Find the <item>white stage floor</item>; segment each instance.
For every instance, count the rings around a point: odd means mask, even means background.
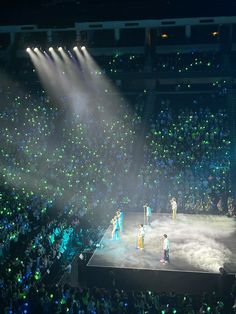
[[[146,233],[145,238],[145,243],[143,251],[136,249],[136,245],[138,228],[138,224],[143,223],[143,217],[142,213],[126,213],[124,220],[124,233],[120,240],[111,240],[111,226],[108,227],[101,241],[101,247],[97,248],[88,263],[88,266],[142,269],[148,269],[178,271],[205,272],[219,273],[219,267],[223,266],[228,273],[236,273],[236,220],[225,216],[203,215],[195,215],[179,214],[174,222],[169,214],[153,214],[151,226],[145,226]],[[166,233],[170,241],[170,264],[163,265],[160,262],[162,252],[161,247],[161,236]]]

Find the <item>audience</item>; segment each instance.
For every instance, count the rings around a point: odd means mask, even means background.
[[[144,292],[116,290],[112,291],[99,288],[91,290],[44,286],[43,278],[53,270],[53,266],[58,260],[61,265],[60,271],[70,264],[75,254],[87,249],[94,250],[117,207],[127,210],[140,210],[147,200],[155,212],[170,212],[170,198],[176,197],[179,212],[199,214],[224,214],[235,218],[235,201],[231,193],[230,174],[230,135],[227,112],[219,101],[216,87],[216,95],[206,102],[195,96],[187,105],[170,98],[155,99],[156,108],[154,113],[149,115],[145,112],[145,106],[148,102],[148,97],[139,96],[133,100],[134,105],[132,109],[122,97],[119,106],[113,110],[113,116],[106,120],[103,115],[107,107],[98,99],[92,111],[82,116],[70,108],[70,98],[60,100],[62,104],[56,105],[37,84],[28,85],[26,93],[18,83],[5,82],[0,92],[1,107],[0,112],[1,169],[0,218],[0,287],[1,309],[3,313],[220,313],[228,313],[235,299],[234,288],[231,301],[227,302],[219,297],[205,296],[201,299],[191,296],[181,296]],[[202,70],[207,67],[220,68],[219,56],[196,54],[188,55],[179,54],[168,56],[162,56],[153,66],[157,72],[161,68],[177,71],[187,71],[186,67],[190,67],[194,70]],[[105,66],[107,72],[135,71],[142,71],[146,65],[142,56],[116,56],[111,61],[108,56],[100,60]],[[24,75],[30,75],[30,68]]]

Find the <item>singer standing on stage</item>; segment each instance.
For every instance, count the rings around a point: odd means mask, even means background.
[[[119,230],[122,235],[123,232],[123,226],[124,216],[124,212],[120,209],[118,209],[117,212],[119,226]]]
[[[139,227],[138,232],[138,239],[137,248],[141,250],[143,250],[144,246],[144,242],[145,232],[143,224],[141,224],[137,227]]]
[[[119,238],[119,223],[117,215],[115,215],[113,219],[111,221],[113,227],[112,228],[112,234],[111,238],[114,240],[119,240],[120,236]]]
[[[172,209],[172,219],[175,220],[176,219],[177,211],[177,202],[175,197],[173,197],[170,201]]]
[[[169,252],[170,250],[170,244],[167,234],[165,234],[164,233],[162,242],[163,254],[162,259],[160,261],[161,263],[166,264],[170,262]]]
[[[146,223],[147,225],[151,225],[152,210],[150,206],[147,204],[144,205],[144,206],[146,213],[145,217],[146,215]]]

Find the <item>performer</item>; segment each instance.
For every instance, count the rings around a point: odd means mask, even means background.
[[[139,227],[138,234],[138,239],[137,248],[141,250],[143,250],[144,246],[144,241],[145,233],[144,226],[145,225],[141,224],[137,227]]]
[[[123,227],[124,213],[121,209],[118,209],[117,212],[119,227],[120,234],[121,233],[123,233]]]
[[[177,202],[175,197],[173,197],[170,201],[172,209],[172,219],[175,220],[176,219],[177,209]]]
[[[165,235],[164,233],[162,241],[163,255],[160,261],[161,263],[166,264],[170,262],[169,253],[170,248],[170,244],[169,240],[166,233]]]
[[[143,206],[145,211],[146,223],[147,225],[151,225],[152,210],[150,206],[147,204],[146,204]]]
[[[119,224],[118,217],[116,214],[113,219],[112,218],[111,222],[113,226],[112,230],[112,234],[111,238],[115,240],[118,240],[119,238]]]

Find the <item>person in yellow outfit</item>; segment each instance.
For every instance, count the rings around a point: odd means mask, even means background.
[[[177,202],[175,197],[173,197],[170,201],[172,209],[172,219],[175,220],[176,219],[177,211]]]
[[[137,248],[141,250],[144,248],[144,242],[145,232],[143,224],[140,224],[139,226],[138,235],[138,239]]]

